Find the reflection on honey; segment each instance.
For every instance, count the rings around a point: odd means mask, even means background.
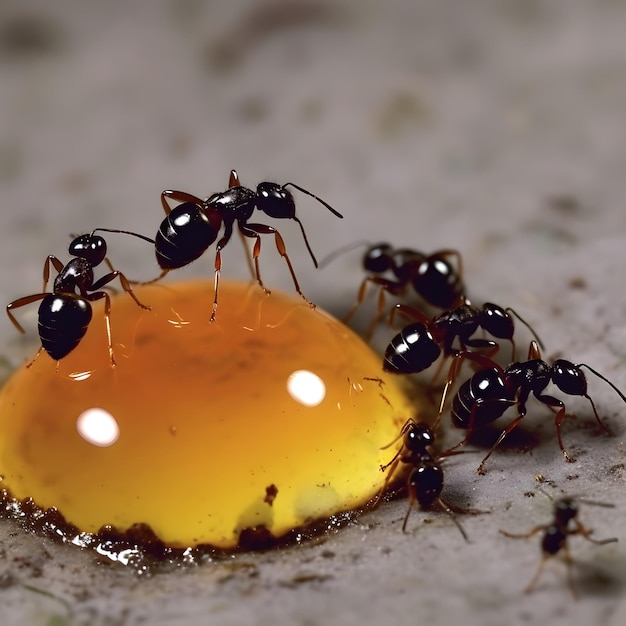
[[[102,307],[96,304],[90,328],[78,347],[58,364],[43,352],[29,368],[20,368],[0,392],[0,484],[18,498],[31,497],[40,507],[57,507],[66,520],[86,532],[96,532],[106,524],[123,531],[137,523],[146,523],[162,541],[176,548],[207,543],[225,549],[237,547],[241,530],[264,527],[276,538],[298,527],[339,512],[361,507],[381,489],[385,476],[378,467],[389,460],[390,450],[379,449],[394,439],[413,409],[394,379],[382,373],[381,360],[354,333],[322,311],[312,309],[300,299],[274,291],[269,297],[256,285],[222,282],[216,322],[210,323],[213,289],[209,280],[148,286],[137,289],[139,299],[153,308],[143,311],[124,293],[113,298],[111,319],[116,368],[110,366]]]

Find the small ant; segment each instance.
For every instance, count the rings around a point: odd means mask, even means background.
[[[155,250],[157,262],[162,270],[161,274],[150,282],[157,282],[170,271],[187,265],[201,256],[216,239],[223,224],[225,229],[216,246],[214,299],[211,321],[215,319],[221,265],[221,251],[231,239],[235,221],[242,236],[256,239],[253,250],[256,279],[260,286],[269,294],[260,277],[259,260],[262,234],[274,234],[277,250],[288,266],[296,291],[309,305],[314,306],[304,295],[301,290],[281,235],[273,226],[250,222],[255,207],[273,219],[293,219],[299,224],[305,244],[315,266],[318,265],[301,222],[295,214],[295,202],[293,196],[285,187],[291,186],[314,198],[340,219],[344,217],[328,204],[310,192],[290,182],[280,185],[269,182],[260,182],[255,191],[240,185],[238,174],[235,170],[231,170],[228,190],[217,193],[204,200],[183,191],[166,190],[161,193],[161,201],[166,217],[162,222],[155,238]],[[172,209],[168,203],[168,199],[181,203]]]
[[[462,259],[459,251],[446,249],[437,251],[429,255],[408,248],[394,249],[389,243],[379,243],[369,247],[363,258],[363,268],[370,274],[363,279],[358,292],[356,302],[345,318],[347,324],[365,299],[368,282],[380,286],[378,300],[377,313],[370,326],[369,335],[373,334],[373,330],[384,314],[385,302],[385,292],[395,296],[404,296],[410,287],[429,304],[439,309],[447,309],[460,305],[465,299],[465,288],[462,277]],[[456,268],[447,258],[453,256],[456,260]],[[383,274],[390,274],[391,278],[386,278]]]
[[[111,303],[109,293],[100,289],[118,277],[122,287],[133,299],[138,306],[147,310],[151,309],[139,301],[135,295],[128,280],[122,272],[114,270],[106,257],[107,247],[105,239],[94,234],[99,231],[129,234],[153,243],[151,239],[129,231],[98,228],[88,234],[81,235],[73,239],[69,246],[69,252],[73,257],[65,266],[55,255],[49,255],[44,264],[42,293],[34,294],[17,299],[8,304],[6,310],[13,325],[22,333],[26,332],[11,311],[41,299],[38,314],[38,331],[42,346],[28,368],[44,349],[57,362],[76,348],[85,334],[92,317],[92,308],[90,303],[105,298],[104,312],[111,364],[114,368],[116,364],[113,353],[110,320]],[[112,271],[94,282],[94,268],[104,261]],[[46,291],[50,275],[50,264],[58,272],[51,292]]]
[[[504,438],[517,426],[526,414],[526,404],[531,393],[555,414],[555,426],[558,443],[565,460],[569,462],[574,462],[565,449],[562,439],[561,427],[566,415],[564,402],[543,392],[551,381],[561,392],[568,395],[585,397],[589,400],[597,422],[608,433],[608,429],[600,419],[594,402],[587,392],[587,381],[582,369],[584,367],[611,386],[626,403],[626,396],[610,381],[585,363],[576,364],[563,359],[556,359],[551,366],[542,360],[538,345],[535,341],[531,341],[527,361],[513,363],[504,368],[487,358],[483,359],[484,369],[477,372],[460,387],[453,401],[451,412],[452,420],[457,427],[471,430],[495,421],[511,406],[517,406],[518,416],[504,429],[480,464],[478,470],[479,475],[484,473],[484,464]],[[467,441],[469,435],[455,447],[462,445]],[[479,356],[473,360],[480,360]]]
[[[477,512],[457,508],[448,503],[441,497],[444,481],[443,471],[439,463],[440,457],[433,456],[430,449],[434,442],[434,433],[426,423],[416,422],[410,418],[403,426],[397,438],[384,448],[390,447],[397,439],[402,438],[402,446],[389,463],[380,467],[382,472],[389,470],[383,486],[374,503],[376,506],[386,489],[400,463],[411,465],[412,468],[408,476],[407,483],[409,494],[409,505],[403,521],[402,531],[406,532],[407,524],[411,510],[416,503],[423,510],[428,510],[436,503],[448,513],[459,529],[464,539],[468,541],[467,535],[455,516],[453,512],[466,513],[473,513]]]
[[[550,524],[536,526],[526,533],[518,534],[500,530],[501,535],[512,538],[528,538],[544,530],[544,534],[541,544],[542,558],[534,575],[523,592],[530,593],[534,588],[547,560],[562,551],[564,561],[567,568],[567,577],[568,585],[574,596],[578,597],[573,583],[571,570],[573,562],[567,543],[567,537],[574,535],[580,535],[585,539],[593,543],[600,545],[617,542],[618,538],[609,538],[601,540],[596,540],[591,537],[593,530],[585,527],[577,518],[579,509],[576,501],[570,497],[564,497],[557,500],[554,505],[554,518]],[[612,504],[590,501],[584,501],[588,504],[613,508]]]

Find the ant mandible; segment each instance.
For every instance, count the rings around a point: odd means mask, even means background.
[[[476,513],[477,511],[460,509],[449,504],[441,496],[444,483],[444,476],[443,471],[439,463],[440,457],[433,456],[431,450],[435,437],[430,427],[425,422],[417,422],[410,418],[403,426],[398,437],[384,448],[390,447],[398,438],[402,438],[402,446],[389,463],[380,467],[382,471],[388,471],[384,484],[375,501],[374,506],[379,502],[400,463],[413,466],[407,478],[407,485],[409,493],[409,505],[403,521],[402,531],[406,532],[407,523],[413,506],[417,503],[422,510],[428,510],[436,503],[448,513],[459,529],[464,539],[468,541],[467,535],[453,513]]]
[[[44,349],[57,363],[76,348],[85,334],[92,318],[92,308],[90,303],[105,298],[104,312],[110,360],[112,367],[116,366],[112,345],[110,318],[111,305],[109,293],[100,289],[118,277],[122,287],[133,299],[138,306],[147,310],[151,309],[139,301],[134,293],[128,280],[122,272],[114,269],[106,257],[107,247],[105,239],[94,234],[99,231],[129,234],[153,243],[151,239],[129,231],[98,228],[88,234],[81,235],[73,239],[69,246],[69,252],[73,257],[65,266],[55,255],[49,255],[44,264],[42,293],[34,294],[17,299],[8,304],[6,310],[13,325],[22,333],[26,332],[11,311],[41,299],[38,314],[38,331],[42,346],[28,368]],[[94,282],[94,268],[105,261],[111,271]],[[54,281],[52,291],[47,291],[51,264],[58,273]]]
[[[526,533],[518,534],[502,530],[498,531],[503,535],[512,538],[528,538],[544,530],[541,544],[542,558],[535,573],[525,589],[524,593],[529,593],[533,590],[548,559],[562,552],[567,571],[567,577],[568,585],[574,596],[578,597],[573,583],[571,570],[573,562],[567,543],[568,536],[580,535],[585,539],[598,545],[602,545],[617,542],[618,538],[610,538],[597,540],[590,537],[594,530],[586,528],[577,518],[579,509],[577,502],[572,497],[562,497],[554,503],[554,518],[550,524],[536,526]],[[588,504],[613,508],[612,504],[590,501],[584,501]]]
[[[428,255],[408,248],[394,249],[389,243],[379,243],[369,247],[363,258],[363,267],[369,274],[363,279],[358,292],[356,301],[344,320],[347,324],[365,299],[368,282],[380,286],[378,298],[377,313],[372,321],[368,333],[372,335],[376,325],[384,315],[385,303],[385,292],[395,296],[405,296],[410,286],[429,304],[439,309],[449,309],[460,305],[465,299],[465,287],[462,276],[462,259],[459,251],[448,249],[440,250]],[[456,268],[447,258],[456,258]]]
[[[576,364],[563,359],[556,359],[551,366],[542,359],[537,343],[533,340],[530,344],[527,361],[512,363],[504,369],[488,358],[481,359],[485,369],[478,371],[460,387],[452,403],[451,415],[453,423],[460,428],[468,429],[468,436],[454,448],[466,443],[473,428],[482,426],[495,421],[511,406],[517,406],[518,416],[501,433],[478,467],[478,474],[484,474],[484,464],[504,438],[521,422],[527,411],[526,404],[531,393],[555,414],[555,426],[558,443],[564,458],[568,462],[574,461],[567,452],[562,441],[561,427],[566,415],[564,402],[543,392],[551,381],[561,392],[568,395],[585,397],[589,400],[598,424],[608,433],[610,432],[600,419],[594,402],[587,392],[587,381],[582,368],[586,368],[592,373],[610,385],[626,403],[626,397],[612,382],[585,363]],[[474,360],[480,361],[481,357],[477,355]]]
[[[278,252],[285,259],[297,293],[310,305],[314,306],[301,290],[281,235],[273,226],[249,222],[255,208],[275,219],[293,219],[300,227],[306,247],[316,268],[317,261],[309,244],[303,225],[295,214],[295,202],[292,194],[285,188],[289,185],[314,198],[340,219],[344,217],[319,197],[291,182],[280,185],[269,182],[260,182],[255,191],[240,185],[239,178],[235,170],[231,170],[228,190],[217,193],[204,200],[183,191],[166,190],[161,193],[161,201],[166,217],[162,222],[155,238],[155,250],[157,262],[162,270],[161,274],[151,282],[157,282],[170,271],[187,265],[201,256],[216,239],[223,223],[225,232],[216,245],[214,298],[211,322],[215,319],[216,314],[220,271],[222,266],[221,251],[230,240],[235,222],[242,236],[256,239],[253,249],[253,256],[257,283],[269,294],[261,279],[259,265],[262,234],[273,234]],[[168,199],[181,203],[172,209],[168,203]]]

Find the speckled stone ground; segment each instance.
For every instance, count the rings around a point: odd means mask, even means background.
[[[162,217],[158,194],[165,188],[180,188],[204,196],[225,187],[229,170],[237,167],[244,185],[262,180],[293,181],[321,195],[346,215],[341,223],[304,198],[297,205],[312,244],[320,257],[349,242],[384,239],[420,249],[455,248],[462,252],[471,296],[513,307],[530,321],[547,344],[546,355],[590,364],[625,389],[626,303],[623,287],[626,179],[626,3],[619,0],[478,0],[469,4],[452,0],[328,2],[274,0],[206,2],[200,0],[96,3],[7,0],[0,7],[0,177],[3,207],[0,252],[0,292],[3,303],[39,289],[43,261],[50,252],[64,258],[69,235],[103,225],[153,233]],[[512,442],[496,454],[486,476],[476,476],[477,454],[454,457],[446,462],[447,500],[490,512],[461,519],[471,541],[466,544],[446,514],[414,512],[406,535],[399,532],[406,502],[390,502],[342,531],[303,546],[144,578],[82,552],[19,532],[11,523],[0,523],[0,619],[4,625],[221,624],[503,624],[622,625],[626,619],[624,405],[606,384],[592,379],[591,393],[615,436],[607,437],[597,426],[586,402],[567,401],[580,418],[564,427],[566,442],[578,461],[566,465],[559,455],[549,414],[536,402]],[[521,593],[540,559],[537,539],[514,541],[497,534],[501,527],[518,533],[550,519],[551,498],[566,492],[616,504],[614,509],[584,506],[580,516],[600,537],[617,536],[621,542],[600,547],[572,539],[578,601],[569,593],[561,563],[550,563],[533,596]],[[311,269],[296,226],[280,225],[307,295],[338,315],[348,311],[360,280],[359,251],[347,253],[319,273]],[[4,374],[34,351],[36,337],[20,338],[5,319],[0,350]],[[142,246],[117,241],[111,253],[117,265],[151,278],[157,267]],[[267,284],[292,289],[283,264],[266,241],[262,261]],[[224,275],[246,276],[239,250],[225,251]],[[210,275],[212,260],[201,260],[180,275]]]

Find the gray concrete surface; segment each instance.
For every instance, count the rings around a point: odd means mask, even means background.
[[[452,247],[461,250],[471,295],[514,307],[533,324],[547,344],[546,356],[588,362],[624,389],[626,348],[624,275],[626,222],[626,3],[620,0],[516,0],[256,1],[56,2],[5,0],[0,6],[0,176],[1,189],[0,300],[6,302],[39,289],[42,262],[50,252],[64,258],[69,235],[105,225],[153,233],[162,218],[158,195],[167,186],[203,196],[224,188],[230,168],[238,168],[243,184],[292,180],[322,196],[345,214],[344,222],[332,221],[319,206],[303,197],[297,206],[319,257],[351,241],[381,239],[426,250]],[[475,475],[478,454],[455,457],[447,461],[447,499],[491,513],[461,519],[471,541],[466,544],[446,514],[414,512],[407,535],[400,532],[406,501],[391,502],[343,531],[290,550],[237,556],[231,561],[142,578],[79,551],[20,533],[11,523],[0,523],[0,617],[3,625],[226,624],[543,624],[619,626],[626,621],[624,404],[602,381],[590,380],[591,393],[615,436],[608,438],[597,428],[587,403],[567,400],[580,419],[566,423],[565,437],[578,462],[566,465],[559,454],[549,413],[535,402],[512,444],[495,455],[485,477]],[[500,528],[519,532],[549,520],[552,503],[543,494],[579,494],[615,504],[614,510],[583,506],[582,519],[600,537],[617,536],[621,543],[598,547],[573,538],[574,575],[580,598],[572,599],[561,563],[550,563],[533,595],[521,593],[540,559],[538,541],[513,541],[498,534]],[[280,225],[308,296],[339,315],[350,307],[360,278],[358,251],[343,256],[330,268],[314,273],[295,227]],[[121,241],[110,251],[117,265],[145,278],[155,275],[155,263],[142,247]],[[5,319],[0,346],[5,374],[34,350],[36,336],[23,341]],[[292,289],[284,267],[267,241],[262,259],[267,284]],[[226,252],[224,276],[246,276],[239,249]],[[211,259],[196,262],[179,276],[210,275]]]

